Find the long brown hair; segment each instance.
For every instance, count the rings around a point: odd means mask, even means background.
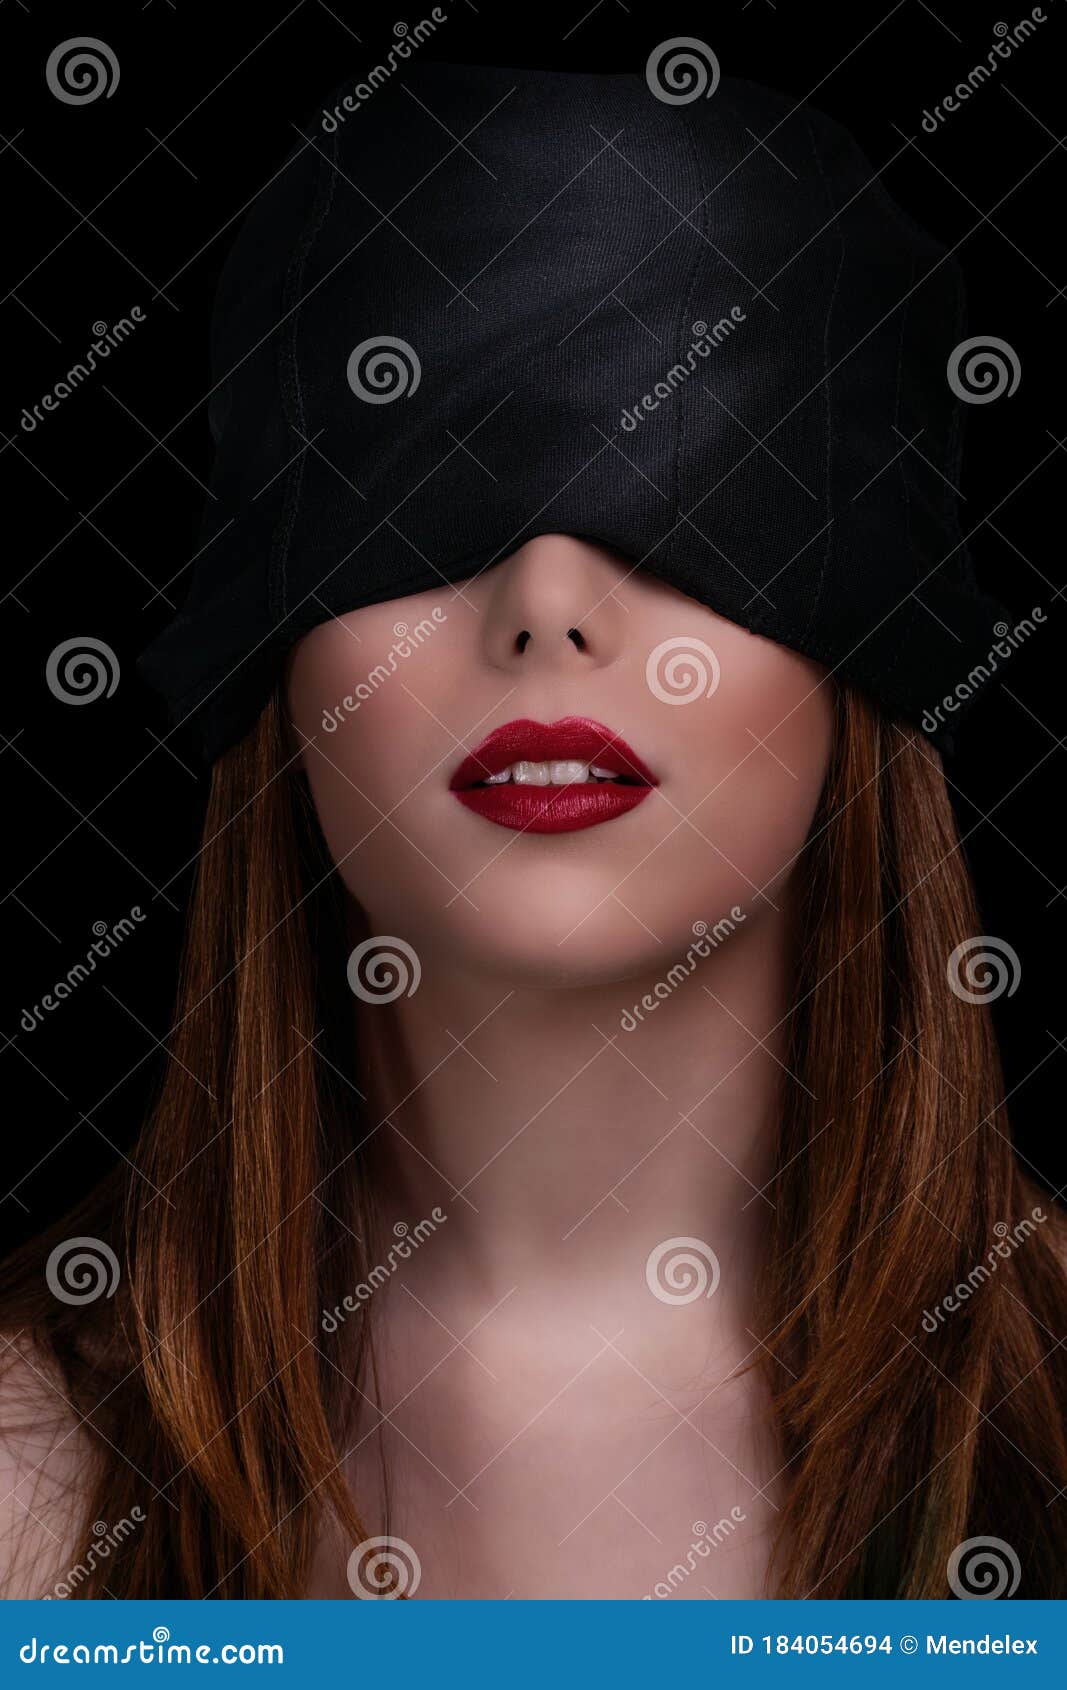
[[[785,1086],[761,1310],[761,1365],[769,1369],[788,1486],[769,1593],[793,1597],[948,1596],[948,1557],[969,1537],[1000,1537],[1020,1559],[1020,1597],[1066,1594],[1064,1514],[1047,1503],[1067,1483],[1065,1281],[1049,1200],[1023,1179],[1010,1148],[989,1006],[965,1001],[946,981],[949,954],[981,930],[939,760],[920,735],[887,722],[855,693],[841,688],[832,765],[808,844],[798,861],[799,946],[789,1068],[804,1084]],[[216,764],[162,1094],[132,1155],[144,1180],[116,1171],[72,1214],[2,1267],[0,1317],[61,1369],[68,1398],[98,1438],[83,1516],[86,1545],[95,1519],[145,1514],[139,1529],[71,1593],[128,1597],[303,1597],[315,1544],[327,1526],[352,1547],[369,1533],[343,1478],[355,1382],[372,1364],[366,1313],[347,1323],[328,1362],[316,1342],[318,1318],[365,1276],[374,1197],[363,1174],[350,1031],[335,1023],[344,926],[339,893],[301,775],[290,768],[277,698],[253,732]],[[118,1293],[87,1308],[57,1302],[44,1281],[47,1252],[75,1234],[108,1239],[123,1259]]]

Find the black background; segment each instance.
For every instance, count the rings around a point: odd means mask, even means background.
[[[350,68],[354,81],[385,56],[399,20],[412,27],[430,10],[300,3],[202,7],[176,0],[77,8],[7,0],[0,11],[3,393],[0,463],[4,558],[3,651],[7,701],[1,755],[6,870],[0,923],[10,991],[0,1024],[4,1134],[0,1187],[5,1238],[37,1229],[132,1142],[158,1079],[171,1012],[178,944],[205,796],[191,737],[170,733],[133,672],[136,655],[181,602],[209,469],[207,328],[215,279],[244,208],[282,162],[301,122]],[[896,199],[957,252],[968,278],[971,334],[995,334],[1016,349],[1023,375],[1017,393],[967,411],[964,523],[980,575],[1018,617],[1040,605],[1048,620],[974,712],[948,773],[988,932],[1011,944],[1022,962],[1019,988],[996,1005],[1018,1148],[1052,1189],[1067,1183],[1060,1103],[1067,1067],[1062,989],[1067,870],[1063,845],[1065,605],[1060,493],[1067,469],[1063,407],[1067,272],[1064,86],[1067,0],[1045,0],[1043,24],[933,136],[920,121],[1028,9],[909,1],[834,9],[759,0],[711,6],[581,0],[552,10],[454,0],[424,56],[638,72],[659,42],[688,34],[710,44],[724,69],[808,99],[852,128]],[[88,634],[114,649],[122,672],[113,696],[72,708],[49,692],[44,665],[59,642]],[[47,55],[64,39],[103,37],[121,65],[115,93],[80,107],[58,102],[44,80]],[[146,318],[126,343],[31,434],[18,420],[91,345],[94,322],[112,323],[138,305]],[[70,998],[28,1033],[19,1017],[87,954],[96,922],[111,927],[136,905],[145,920]]]

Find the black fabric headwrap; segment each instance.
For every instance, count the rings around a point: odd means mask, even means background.
[[[945,744],[928,713],[989,650],[1002,608],[977,591],[957,520],[961,414],[948,364],[965,335],[958,265],[888,198],[856,144],[833,120],[756,86],[723,78],[710,96],[670,104],[643,75],[597,75],[417,62],[416,57],[374,88],[341,85],[251,208],[222,274],[214,319],[211,424],[218,451],[188,602],[140,661],[176,721],[195,716],[210,760],[251,727],[296,638],[330,616],[468,577],[540,533],[566,532],[606,545],[737,623],[821,661]]]

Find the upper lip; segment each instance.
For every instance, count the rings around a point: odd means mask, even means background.
[[[459,764],[450,781],[451,791],[475,786],[519,761],[575,760],[589,763],[647,785],[658,785],[658,779],[621,736],[602,724],[587,718],[568,717],[551,724],[543,724],[527,719],[513,720],[496,729]]]

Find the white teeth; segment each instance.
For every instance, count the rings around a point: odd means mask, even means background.
[[[527,760],[520,760],[503,770],[485,777],[483,784],[490,785],[509,783],[541,786],[552,785],[584,784],[592,779],[612,781],[618,778],[615,771],[571,759],[538,762]]]
[[[506,769],[485,778],[484,784],[502,784],[509,781],[519,784],[543,786],[550,785],[583,784],[590,780],[590,769],[588,764],[575,760],[554,760],[542,762],[520,760]]]
[[[552,784],[559,785],[585,782],[589,779],[590,771],[588,764],[573,760],[552,761],[549,765]]]

